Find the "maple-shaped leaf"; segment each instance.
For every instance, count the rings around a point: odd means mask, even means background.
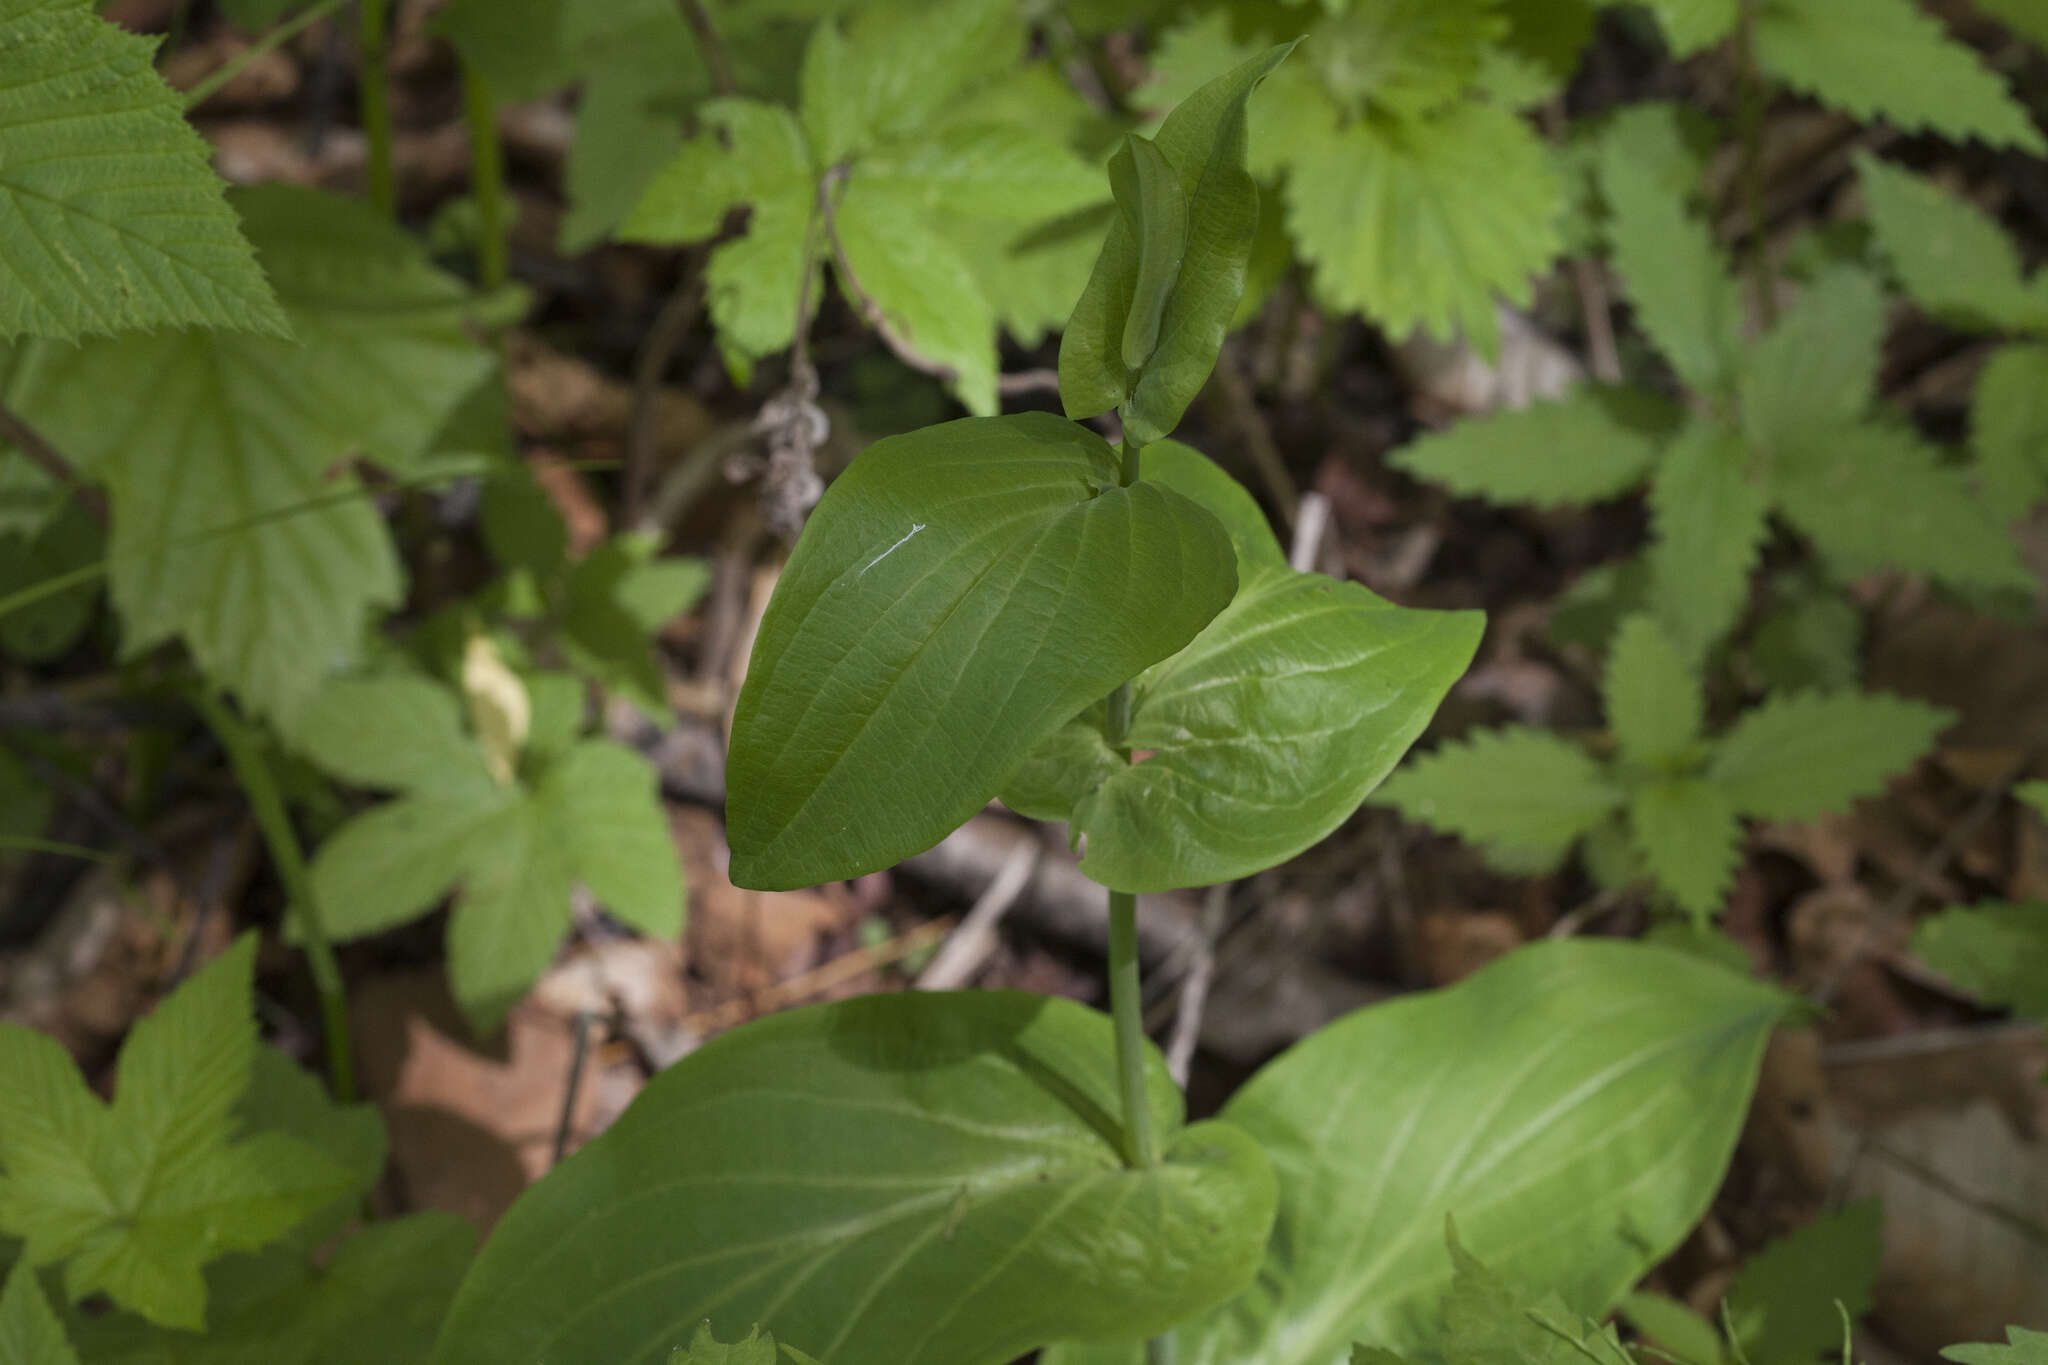
[[[116,1304],[162,1325],[197,1330],[206,1324],[205,1264],[230,1251],[255,1249],[275,1239],[348,1189],[351,1176],[316,1146],[273,1130],[231,1142],[231,1116],[249,1081],[257,1043],[250,995],[256,940],[249,934],[182,985],[132,1030],[119,1055],[112,1105],[92,1095],[64,1050],[48,1036],[0,1023],[0,1231],[22,1239],[25,1264],[62,1265],[66,1292],[74,1300],[103,1292]]]
[[[1758,64],[1789,86],[1867,122],[1883,120],[1909,131],[1927,129],[1954,140],[1978,139],[1995,146],[2010,146],[2038,155],[2048,152],[2048,143],[1998,75],[1986,67],[1969,48],[1949,37],[1939,23],[1912,0],[1862,0],[1850,7],[1833,0],[1766,0],[1756,11],[1754,42]]]
[[[124,337],[69,346],[35,341],[1,356],[0,396],[112,495],[109,583],[129,654],[180,638],[207,674],[286,727],[323,675],[354,657],[370,618],[400,600],[402,576],[385,524],[348,465],[362,456],[399,474],[412,471],[449,414],[497,365],[470,330],[476,305],[463,283],[431,266],[418,243],[357,201],[292,187],[266,186],[234,197],[292,323],[294,342],[229,333]]]
[[[537,705],[515,776],[495,775],[483,745],[465,731],[457,699],[439,684],[414,676],[330,680],[309,707],[295,739],[317,764],[357,784],[399,794],[348,821],[322,844],[310,871],[328,932],[340,940],[377,932],[421,915],[452,891],[459,893],[447,932],[453,992],[478,1033],[490,1033],[551,960],[569,926],[572,888],[580,882],[616,917],[653,936],[673,938],[682,928],[685,889],[651,769],[641,757],[607,740],[574,740],[572,718],[548,720]]]
[[[0,0],[0,343],[32,335],[60,340],[190,324],[285,336],[288,326],[209,164],[210,150],[183,117],[182,100],[157,74],[152,63],[157,40],[133,35],[97,17],[89,0]]]
[[[1378,0],[1374,3],[1346,6],[1312,29],[1303,56],[1338,102],[1410,118],[1429,113],[1461,98],[1477,80],[1485,51],[1510,30],[1496,0]]]

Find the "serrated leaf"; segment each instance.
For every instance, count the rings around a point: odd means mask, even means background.
[[[0,1231],[23,1239],[25,1266],[63,1265],[66,1291],[73,1300],[104,1292],[115,1303],[163,1325],[198,1330],[206,1323],[205,1263],[229,1251],[254,1249],[276,1238],[347,1190],[348,1174],[315,1147],[278,1132],[265,1132],[230,1145],[228,1119],[248,1082],[256,1045],[250,990],[256,939],[250,934],[186,981],[132,1030],[118,1058],[114,1103],[104,1106],[89,1090],[55,1041],[12,1024],[0,1027]]]
[[[1174,1334],[1179,1365],[1327,1365],[1356,1340],[1407,1351],[1430,1341],[1433,1311],[1454,1270],[1442,1240],[1445,1216],[1454,1217],[1460,1243],[1504,1278],[1547,1285],[1572,1313],[1599,1318],[1688,1231],[1710,1202],[1733,1150],[1764,1045],[1788,1002],[1775,988],[1677,954],[1636,944],[1579,940],[1524,947],[1455,986],[1360,1010],[1310,1036],[1263,1069],[1224,1106],[1223,1117],[1265,1144],[1281,1177],[1280,1214],[1255,1288]],[[1143,1345],[1089,1350],[1063,1347],[1045,1357],[1048,1365],[1134,1365],[1145,1358]]]
[[[1517,867],[1554,864],[1568,852],[1572,844],[1623,803],[1623,792],[1582,748],[1550,732],[1512,727],[1478,732],[1463,741],[1448,742],[1396,771],[1371,798],[1373,804],[1392,806],[1409,818],[1478,843],[1492,854],[1507,856]]]
[[[1973,204],[1893,164],[1859,150],[1855,165],[1878,243],[1908,295],[1923,308],[1970,328],[2007,330],[2048,329],[2048,314],[2038,293],[2029,294],[2014,244],[1993,220]]]
[[[1347,107],[1359,105],[1401,117],[1416,117],[1436,111],[1466,93],[1479,77],[1483,53],[1509,30],[1495,0],[1381,0],[1377,3],[1333,7],[1333,16],[1315,27],[1304,57],[1334,97]]]
[[[1789,86],[1867,122],[1884,120],[1906,131],[1926,129],[1956,141],[1976,138],[1994,146],[2011,146],[2038,155],[2048,153],[2048,143],[1998,75],[1986,67],[1968,47],[1950,38],[1941,25],[1911,0],[1864,0],[1850,11],[1832,0],[1766,0],[1757,12],[1753,42],[1759,65]]]
[[[2019,519],[2048,494],[2048,345],[2011,344],[2001,348],[1980,372],[1973,393],[1971,416],[1971,444],[1994,519],[2002,524]]]
[[[1642,390],[1587,384],[1558,399],[1540,400],[1526,407],[1463,420],[1390,453],[1389,462],[1415,477],[1443,484],[1456,493],[1497,502],[1553,505],[1592,502],[1618,496],[1641,482],[1680,423],[1678,413],[1665,401]]]
[[[34,342],[14,353],[4,399],[112,493],[109,583],[131,655],[174,637],[185,641],[203,670],[287,728],[322,676],[354,658],[372,614],[399,601],[402,575],[383,521],[346,463],[364,457],[398,473],[411,473],[449,414],[496,366],[495,356],[471,334],[472,297],[461,282],[431,266],[418,243],[362,203],[298,188],[268,185],[234,197],[292,323],[296,344],[228,333],[128,337],[70,347]]]
[[[1745,1262],[1726,1292],[1726,1314],[1743,1358],[1759,1365],[1807,1365],[1839,1348],[1843,1335],[1843,1312],[1853,1321],[1869,1310],[1883,1246],[1881,1204],[1865,1199],[1825,1215],[1776,1240]]]
[[[1249,495],[1199,453],[1169,441],[1145,450],[1144,479],[1172,488],[1215,513],[1239,546],[1237,595],[1184,649],[1140,674],[1132,686],[1131,720],[1124,747],[1146,755],[1133,764],[1099,743],[1092,754],[1073,754],[1074,738],[1062,731],[1069,758],[1093,758],[1080,793],[1059,815],[1088,839],[1080,867],[1090,878],[1119,891],[1149,892],[1233,880],[1270,867],[1317,842],[1349,816],[1421,733],[1444,695],[1469,663],[1484,625],[1480,614],[1413,611],[1394,607],[1359,586],[1289,569]]]
[[[234,1118],[240,1133],[280,1132],[303,1141],[325,1153],[348,1178],[350,1184],[328,1205],[287,1234],[286,1243],[310,1254],[331,1239],[362,1212],[362,1201],[383,1177],[388,1146],[383,1119],[373,1104],[336,1104],[319,1080],[273,1047],[264,1046],[256,1050],[249,1084],[238,1103]]]
[[[804,1342],[833,1365],[1001,1365],[1063,1331],[1110,1337],[1155,1332],[1243,1287],[1257,1264],[1273,1214],[1273,1174],[1256,1146],[1228,1124],[1182,1125],[1182,1100],[1154,1053],[1146,1058],[1145,1094],[1167,1158],[1151,1169],[1124,1165],[1110,1021],[1069,1001],[1004,992],[878,995],[777,1014],[715,1039],[654,1079],[615,1125],[528,1190],[500,1222],[458,1296],[437,1350],[436,1365],[489,1365],[568,1354],[613,1365],[654,1365],[698,1321],[729,1332],[756,1321],[781,1340]]]
[[[1477,82],[1496,101],[1510,108],[1526,109],[1561,95],[1577,70],[1582,53],[1591,39],[1597,15],[1595,0],[1506,0],[1498,9],[1509,25],[1505,34],[1483,52]]]
[[[2007,1344],[1989,1343],[1974,1343],[1949,1346],[1940,1351],[1942,1356],[1961,1365],[2048,1365],[2048,1333],[2015,1326],[2007,1326]]]
[[[688,1347],[678,1347],[670,1352],[666,1365],[777,1365],[778,1357],[774,1336],[769,1335],[764,1338],[757,1325],[750,1330],[747,1337],[729,1344],[717,1342],[708,1323],[700,1323]]]
[[[946,123],[922,137],[881,148],[861,161],[857,181],[882,182],[897,196],[913,198],[926,208],[945,207],[964,216],[1039,223],[1103,202],[1106,194],[1099,167],[1088,163],[1060,142],[1032,127],[988,121],[978,99],[963,121]]]
[[[1738,859],[1741,832],[1736,810],[1727,793],[1711,781],[1687,777],[1657,779],[1630,793],[1629,818],[1635,843],[1655,881],[1698,922],[1707,922],[1722,909]]]
[[[889,183],[855,174],[836,207],[835,224],[841,255],[835,263],[842,287],[858,308],[864,300],[874,311],[866,315],[870,325],[889,331],[914,351],[949,371],[949,385],[968,411],[985,416],[997,412],[995,318],[979,291],[971,266],[949,242],[929,227],[922,197]]]
[[[2048,903],[2039,900],[2010,904],[1990,903],[1951,909],[1917,923],[1912,940],[1912,951],[1936,970],[1987,1004],[2005,1006],[2035,1018],[2048,1018]]]
[[[1885,303],[1875,281],[1861,271],[1835,270],[1812,283],[1763,339],[1743,351],[1736,381],[1743,431],[1757,451],[1765,453],[1829,446],[1838,431],[1862,418],[1873,400],[1885,326]]]
[[[1760,619],[1749,642],[1749,663],[1759,681],[1771,692],[1855,689],[1862,675],[1861,651],[1864,628],[1862,611],[1835,586],[1814,575],[1795,578],[1793,587],[1774,586],[1775,605]]]
[[[943,110],[982,81],[1008,74],[1022,48],[1025,34],[1014,6],[1006,0],[943,0],[929,5],[865,5],[851,16],[844,31],[831,19],[819,24],[805,50],[802,68],[802,121],[820,166],[833,166],[880,144],[917,134]]]
[[[34,335],[68,342],[85,336],[194,325],[284,336],[291,331],[210,166],[210,149],[184,120],[181,99],[153,70],[154,39],[136,36],[98,18],[88,0],[0,0],[0,343]]]
[[[0,1290],[0,1365],[79,1365],[79,1358],[66,1336],[61,1322],[47,1301],[33,1267],[25,1261],[15,1265],[5,1276],[4,1290]]]
[[[1689,56],[1717,43],[1734,31],[1739,15],[1739,0],[1639,0],[1654,14],[1674,56]]]
[[[1012,222],[974,218],[940,209],[927,216],[966,261],[980,293],[998,321],[1020,346],[1032,349],[1067,322],[1093,268],[1110,207],[1105,203],[1029,229]]]
[[[1314,266],[1316,294],[1331,307],[1362,312],[1399,338],[1419,328],[1444,339],[1460,332],[1487,354],[1498,344],[1495,295],[1523,304],[1530,298],[1532,277],[1547,266],[1562,246],[1558,223],[1564,192],[1543,143],[1526,124],[1508,111],[1468,100],[1416,121],[1366,117],[1294,151],[1284,189],[1290,230],[1302,257]]]
[[[2033,588],[2034,582],[2012,542],[1974,494],[1965,471],[1942,464],[1940,453],[1907,427],[1866,423],[1837,430],[1829,439],[1794,460],[1781,460],[1771,476],[1773,489],[1780,512],[1806,534],[1840,571],[1856,572],[1885,566],[1927,575],[1961,586]]]
[[[795,888],[875,871],[935,843],[989,800],[1029,750],[1092,701],[1184,645],[1229,601],[1236,584],[1226,535],[1213,516],[1180,495],[1147,481],[1120,488],[1118,455],[1092,433],[1045,413],[952,422],[877,442],[833,483],[808,524],[763,619],[737,708],[727,767],[732,875],[741,886]]]
[[[1130,441],[1141,446],[1167,437],[1208,378],[1241,295],[1256,229],[1258,197],[1247,169],[1246,103],[1259,84],[1292,50],[1291,44],[1271,48],[1201,87],[1174,109],[1157,131],[1156,148],[1177,179],[1186,213],[1183,250],[1163,296],[1156,286],[1143,300],[1137,297],[1143,253],[1130,220],[1122,213],[1112,222],[1088,282],[1063,335],[1059,361],[1061,401],[1069,418],[1089,417],[1118,407]],[[1155,347],[1140,366],[1129,363],[1123,343],[1134,312],[1160,308]]]
[[[569,923],[571,887],[581,882],[614,914],[653,936],[674,937],[681,929],[685,888],[650,770],[640,757],[606,741],[529,747],[518,780],[503,783],[491,774],[476,743],[463,735],[453,700],[430,705],[419,681],[330,682],[308,710],[316,760],[338,768],[333,750],[350,732],[375,733],[387,711],[422,750],[447,756],[429,772],[367,746],[353,771],[372,785],[394,787],[402,795],[352,818],[322,843],[310,871],[329,935],[340,941],[383,930],[423,914],[450,891],[461,891],[447,931],[453,993],[479,1033],[489,1033],[551,959]]]
[[[1748,451],[1734,431],[1697,419],[1673,444],[1659,467],[1648,499],[1655,538],[1645,556],[1650,576],[1650,603],[1670,637],[1687,659],[1697,662],[1737,623],[1749,598],[1750,576],[1766,533],[1767,501],[1746,470]]]
[[[1955,718],[1946,710],[1882,693],[1800,694],[1773,698],[1748,713],[1717,743],[1706,773],[1743,814],[1774,820],[1806,820],[1827,812],[1844,810],[1856,800],[1880,792],[1887,778],[1911,766]]]
[[[1724,392],[1733,375],[1742,318],[1741,296],[1707,224],[1687,210],[1686,199],[1667,184],[1671,166],[1628,138],[1602,141],[1599,157],[1601,189],[1610,211],[1607,227],[1614,268],[1619,272],[1635,310],[1635,320],[1689,388],[1708,396]]]
[[[1703,731],[1704,699],[1698,675],[1669,640],[1652,616],[1634,615],[1623,622],[1614,639],[1608,658],[1603,693],[1607,717],[1625,759],[1649,768],[1668,768],[1684,757]]]

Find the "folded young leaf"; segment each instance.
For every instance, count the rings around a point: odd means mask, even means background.
[[[2036,584],[2014,545],[1972,489],[1966,471],[1943,464],[1940,452],[1905,426],[1866,423],[1837,430],[1825,441],[1777,464],[1771,481],[1779,508],[1841,571],[1858,572],[1884,567],[1925,574],[1959,586],[2032,589]]]
[[[1259,1263],[1274,1212],[1274,1175],[1256,1144],[1225,1123],[1182,1127],[1182,1098],[1154,1053],[1146,1058],[1145,1096],[1167,1156],[1151,1169],[1125,1166],[1110,1020],[1068,1001],[1004,992],[877,995],[773,1015],[716,1039],[655,1078],[614,1126],[530,1188],[500,1222],[459,1293],[440,1340],[435,1365],[501,1365],[510,1360],[570,1359],[655,1365],[699,1322],[730,1335],[754,1323],[836,1365],[1000,1365],[1062,1333],[1119,1340],[1158,1332],[1243,1288]]]
[[[1610,211],[1607,227],[1613,261],[1634,306],[1637,322],[1689,388],[1708,396],[1722,394],[1732,379],[1743,313],[1740,292],[1706,223],[1688,211],[1684,195],[1675,194],[1666,182],[1669,164],[1645,156],[1632,139],[1603,139],[1599,155],[1601,188]]]
[[[299,188],[266,185],[233,198],[290,317],[297,344],[222,332],[133,336],[66,347],[34,342],[13,354],[5,400],[93,477],[106,481],[114,502],[108,568],[128,654],[179,637],[205,672],[287,729],[323,675],[354,657],[373,613],[400,600],[401,574],[384,522],[347,467],[358,458],[407,474],[426,453],[446,418],[496,367],[496,357],[472,335],[478,305],[462,282],[432,266],[418,242],[359,202]]]
[[[1118,455],[1095,434],[1045,413],[955,421],[871,445],[829,488],[792,556],[762,622],[736,712],[727,768],[732,875],[739,885],[767,889],[800,887],[865,874],[931,846],[986,803],[1031,749],[1091,703],[1188,642],[1230,599],[1237,581],[1226,534],[1211,513],[1149,480],[1120,488]]]
[[[1256,1288],[1174,1332],[1178,1365],[1328,1365],[1357,1340],[1408,1351],[1437,1339],[1435,1306],[1455,1275],[1442,1238],[1446,1216],[1454,1218],[1460,1244],[1504,1278],[1551,1287],[1572,1312],[1599,1318],[1690,1230],[1722,1181],[1767,1039],[1789,1004],[1776,988],[1665,948],[1578,939],[1523,948],[1455,986],[1360,1010],[1295,1045],[1233,1096],[1222,1115],[1265,1145],[1281,1178],[1280,1211]],[[1045,1365],[1136,1365],[1144,1346],[1049,1351]]]
[[[1724,904],[1738,859],[1741,830],[1737,814],[1726,792],[1708,780],[1687,777],[1658,779],[1632,791],[1629,801],[1629,819],[1635,843],[1655,881],[1698,923],[1708,923]]]
[[[2003,526],[2023,517],[2048,494],[2048,344],[2013,344],[2002,347],[1980,371],[1973,394],[1971,414],[1971,444],[1994,522]]]
[[[1778,1239],[1745,1262],[1726,1292],[1726,1321],[1732,1328],[1740,1359],[1763,1363],[1822,1360],[1841,1347],[1844,1312],[1852,1321],[1868,1313],[1884,1247],[1882,1205],[1867,1198],[1827,1214]]]
[[[1887,778],[1910,767],[1955,719],[1953,712],[1881,693],[1800,694],[1775,698],[1748,712],[1717,743],[1707,771],[1708,780],[1719,786],[1742,814],[1773,820],[1803,820],[1848,808],[1855,800],[1880,792]]]
[[[2011,904],[1991,903],[1954,908],[1919,922],[1914,931],[1911,950],[1930,966],[1987,1004],[2004,1006],[2031,1017],[2048,1019],[2048,902],[2038,900]]]
[[[1093,271],[1063,336],[1059,364],[1062,401],[1068,417],[1081,418],[1120,408],[1129,440],[1142,446],[1167,437],[1209,376],[1243,289],[1257,222],[1258,192],[1246,168],[1246,102],[1263,78],[1293,49],[1289,44],[1272,48],[1203,86],[1172,112],[1156,133],[1156,148],[1176,177],[1185,205],[1185,230],[1176,234],[1156,203],[1150,211],[1162,234],[1184,237],[1185,247],[1162,301],[1156,280],[1140,298],[1140,265],[1160,258],[1162,237],[1142,246],[1127,214],[1113,220]],[[1155,344],[1141,365],[1129,364],[1124,343],[1135,316],[1159,309]]]
[[[0,0],[0,300],[0,343],[31,335],[67,341],[85,336],[194,325],[285,336],[291,331],[210,166],[210,149],[184,119],[181,99],[153,70],[156,39],[132,34],[97,17],[89,0]]]
[[[118,1058],[114,1102],[107,1106],[89,1091],[68,1055],[50,1037],[0,1023],[0,1232],[22,1239],[24,1266],[63,1265],[66,1292],[74,1301],[102,1292],[118,1305],[165,1326],[201,1331],[206,1323],[207,1291],[200,1271],[211,1259],[271,1242],[347,1190],[351,1176],[317,1147],[273,1130],[231,1143],[229,1118],[247,1086],[257,1045],[251,994],[256,937],[248,935],[192,977],[132,1029]]]
[[[1981,330],[2048,330],[2048,302],[2038,290],[2029,293],[2014,244],[1992,219],[1973,204],[1901,168],[1859,150],[1855,160],[1873,231],[1906,293],[1922,307],[1966,327]]]
[[[1146,448],[1143,477],[1180,492],[1218,516],[1239,548],[1237,595],[1186,647],[1136,678],[1125,747],[1143,756],[1133,764],[1102,746],[1075,753],[1070,730],[1060,733],[1087,789],[1061,814],[1087,841],[1081,867],[1090,877],[1118,891],[1148,892],[1229,881],[1271,867],[1323,838],[1352,813],[1422,732],[1445,693],[1469,664],[1485,622],[1481,614],[1415,611],[1396,608],[1360,586],[1290,569],[1248,494],[1206,458],[1176,442]]]
[[[1753,449],[1767,457],[1780,451],[1828,450],[1839,429],[1853,424],[1866,415],[1874,398],[1885,325],[1885,302],[1876,282],[1860,270],[1837,269],[1811,283],[1767,335],[1741,353],[1737,383],[1742,428]]]
[[[1685,657],[1696,663],[1739,621],[1750,595],[1750,577],[1766,534],[1767,497],[1753,482],[1747,466],[1751,454],[1737,433],[1709,421],[1695,420],[1665,454],[1648,498],[1655,538],[1646,554],[1650,575],[1650,601],[1662,625]]]
[[[1581,747],[1547,731],[1513,727],[1475,733],[1463,741],[1447,742],[1394,773],[1371,798],[1373,804],[1395,807],[1409,818],[1465,838],[1521,868],[1555,865],[1577,840],[1623,804],[1624,792]]]
[[[1968,47],[1950,38],[1939,23],[1911,0],[1862,0],[1851,9],[1831,0],[1767,0],[1757,10],[1753,45],[1761,67],[1788,85],[1867,122],[1883,120],[1909,131],[1927,129],[1957,141],[1976,138],[1994,146],[2011,146],[2036,155],[2048,153],[2048,142],[1998,75],[1986,67]]]
[[[1558,505],[1593,502],[1621,495],[1643,481],[1664,445],[1679,430],[1680,414],[1666,401],[1642,390],[1588,384],[1554,400],[1540,400],[1527,407],[1463,420],[1390,453],[1389,462],[1418,478],[1443,484],[1454,492],[1495,502]]]
[[[0,1289],[0,1365],[79,1365],[79,1358],[67,1338],[61,1322],[46,1299],[33,1266],[23,1260],[5,1275],[4,1289]]]
[[[1532,277],[1548,265],[1562,245],[1557,225],[1564,191],[1544,144],[1528,125],[1509,111],[1468,100],[1412,121],[1371,115],[1293,150],[1285,190],[1289,227],[1302,258],[1315,266],[1315,293],[1329,307],[1362,312],[1398,337],[1419,329],[1447,339],[1459,333],[1488,355],[1498,346],[1495,295],[1521,304],[1529,299]]]
[[[1646,768],[1673,770],[1685,759],[1702,734],[1704,698],[1698,673],[1674,646],[1653,617],[1639,614],[1626,618],[1615,635],[1607,663],[1603,694],[1607,718],[1625,760]]]

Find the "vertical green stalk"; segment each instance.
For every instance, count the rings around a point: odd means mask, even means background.
[[[282,794],[251,729],[216,698],[201,688],[191,694],[195,707],[218,738],[247,797],[295,916],[321,1005],[331,1093],[339,1103],[353,1103],[356,1090],[344,984],[334,952],[326,936],[302,850],[290,822]]]
[[[1151,1127],[1146,1097],[1144,1058],[1145,1039],[1135,913],[1135,895],[1110,890],[1108,972],[1120,1091],[1127,1136],[1126,1163],[1135,1168],[1156,1166],[1160,1156]]]
[[[495,100],[488,79],[470,62],[462,63],[462,87],[465,115],[471,145],[472,189],[479,215],[478,268],[479,283],[486,289],[497,289],[507,281],[508,263],[505,180],[502,149],[495,118]]]
[[[367,189],[372,204],[383,216],[395,216],[396,206],[392,162],[392,134],[388,76],[386,61],[387,0],[359,0],[359,28],[358,32],[360,119],[367,142]]]

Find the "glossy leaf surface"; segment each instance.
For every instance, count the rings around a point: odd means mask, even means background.
[[[1243,290],[1258,218],[1258,192],[1246,168],[1246,102],[1261,80],[1291,51],[1291,44],[1270,49],[1210,82],[1181,103],[1158,129],[1155,148],[1177,178],[1186,220],[1179,232],[1169,223],[1166,192],[1118,194],[1127,207],[1112,223],[1096,265],[1062,339],[1059,368],[1062,401],[1069,417],[1090,417],[1124,404],[1128,438],[1145,445],[1167,436],[1210,374]],[[1186,243],[1163,301],[1157,281],[1176,235]],[[1151,334],[1156,342],[1139,365],[1130,362],[1127,338]],[[1136,222],[1147,235],[1141,244]]]
[[[1176,1332],[1178,1365],[1328,1365],[1357,1339],[1401,1350],[1429,1339],[1433,1311],[1453,1272],[1443,1239],[1448,1214],[1465,1249],[1507,1279],[1553,1287],[1572,1311],[1598,1317],[1692,1228],[1716,1189],[1736,1140],[1766,1040],[1787,1002],[1775,989],[1671,950],[1611,941],[1576,940],[1525,947],[1454,987],[1359,1011],[1303,1041],[1260,1072],[1222,1111],[1266,1147],[1281,1177],[1281,1209],[1258,1281],[1229,1305]],[[1061,1348],[1048,1365],[1135,1365],[1143,1350]]]
[[[1062,1333],[1131,1340],[1213,1305],[1248,1282],[1264,1247],[1276,1197],[1271,1171],[1255,1144],[1227,1124],[1180,1125],[1181,1099],[1155,1055],[1148,1060],[1147,1097],[1168,1157],[1150,1171],[1123,1167],[1110,1020],[1067,1001],[1009,993],[878,995],[776,1015],[720,1037],[654,1079],[615,1126],[527,1192],[501,1222],[461,1291],[441,1338],[437,1365],[500,1365],[509,1360],[601,1360],[610,1365],[660,1365],[701,1321],[732,1337],[754,1324],[834,1365],[1000,1365]]]
[[[1146,756],[1132,764],[1101,743],[1063,757],[1091,765],[1072,805],[1056,814],[1088,837],[1082,871],[1115,890],[1147,892],[1226,881],[1265,869],[1320,840],[1353,811],[1420,734],[1447,690],[1469,663],[1484,624],[1480,614],[1412,611],[1395,607],[1360,586],[1290,569],[1249,494],[1204,457],[1178,442],[1149,446],[1142,457],[1145,478],[1179,490],[1208,509],[1231,531],[1238,558],[1238,595],[1188,646],[1135,680],[1127,747]],[[1083,736],[1062,732],[1061,746],[1086,746]]]
[[[835,481],[814,513],[765,614],[737,709],[727,770],[733,879],[741,885],[776,890],[862,875],[929,847],[987,802],[1029,750],[1087,705],[1184,645],[1228,603],[1237,584],[1229,541],[1214,517],[1179,493],[1149,480],[1119,488],[1117,454],[1092,433],[1045,413],[952,422],[878,442]]]

